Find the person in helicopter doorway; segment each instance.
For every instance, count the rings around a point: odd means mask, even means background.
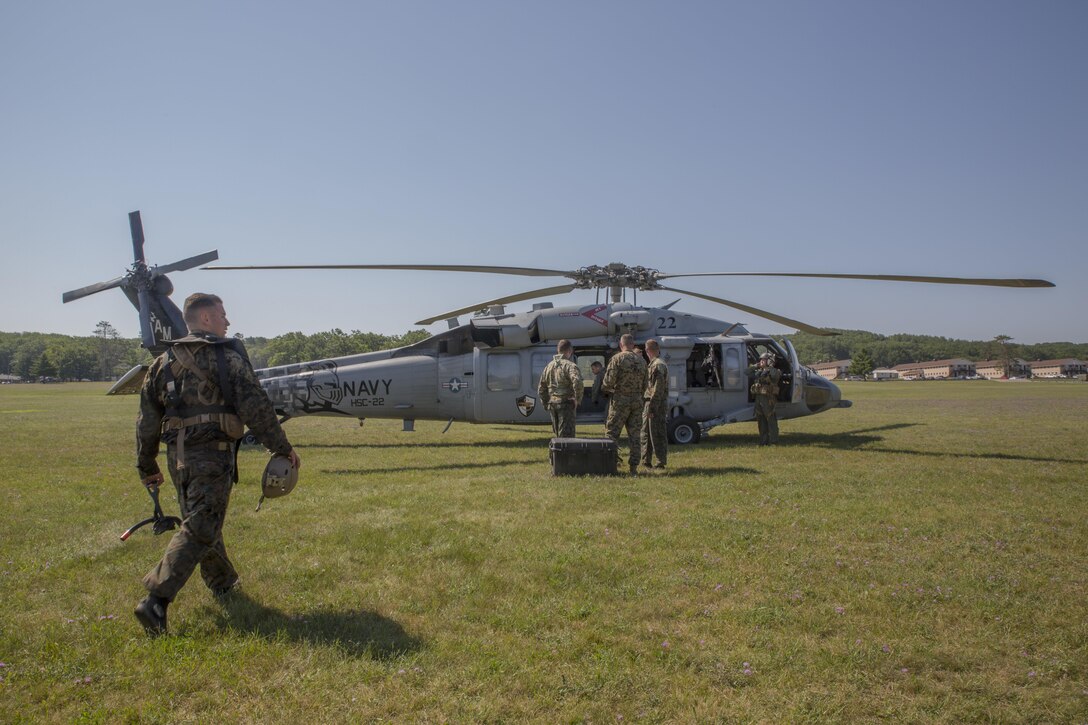
[[[278,422],[273,405],[260,385],[240,340],[225,337],[229,323],[220,297],[199,292],[185,299],[183,317],[190,334],[177,340],[149,366],[141,392],[136,441],[137,467],[143,485],[156,491],[165,481],[157,460],[161,440],[167,446],[167,466],[177,494],[182,517],[181,529],[172,537],[161,560],[142,580],[149,595],[136,606],[134,614],[150,636],[167,632],[167,608],[198,566],[205,585],[218,597],[226,596],[238,585],[239,577],[225,550],[222,529],[232,487],[236,480],[236,444],[247,426],[272,453],[286,457],[297,471],[301,463]]]
[[[573,347],[569,340],[563,339],[557,343],[557,352],[552,361],[548,363],[541,375],[538,387],[538,396],[551,415],[553,435],[559,438],[573,438],[576,434],[576,409],[583,393],[583,384],[579,367],[572,361]]]
[[[770,352],[764,352],[760,357],[758,364],[747,368],[747,374],[751,384],[750,391],[755,395],[755,415],[758,425],[760,446],[777,444],[779,430],[775,410],[782,372],[775,367],[775,356]]]
[[[594,377],[590,394],[591,405],[596,406],[601,402],[602,394],[601,386],[602,386],[604,374],[604,365],[598,361],[594,361],[591,365],[591,371]]]

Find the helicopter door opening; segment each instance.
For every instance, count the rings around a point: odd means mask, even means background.
[[[686,362],[686,381],[688,389],[722,389],[723,385],[722,354],[718,345],[700,343],[693,346]]]
[[[581,399],[578,404],[577,413],[579,417],[585,416],[587,420],[603,420],[607,412],[608,402],[607,396],[600,389],[598,384],[596,399],[594,397],[595,382],[598,376],[594,371],[594,366],[599,366],[600,378],[603,383],[603,375],[608,360],[607,353],[610,351],[602,347],[576,347],[574,353],[583,381],[584,388]]]
[[[801,394],[794,388],[801,388],[800,384],[794,386],[794,380],[800,380],[800,376],[795,371],[796,353],[789,353],[772,340],[761,340],[747,343],[747,357],[749,366],[757,366],[761,355],[766,352],[772,353],[775,357],[775,367],[780,370],[782,374],[779,384],[778,402],[783,403],[792,402],[796,394]],[[755,396],[749,391],[748,396],[749,402],[754,402]]]

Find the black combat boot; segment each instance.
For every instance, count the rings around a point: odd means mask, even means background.
[[[148,635],[154,637],[167,633],[167,608],[170,601],[154,595],[149,595],[135,606],[134,613]]]

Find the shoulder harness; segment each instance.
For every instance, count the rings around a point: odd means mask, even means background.
[[[162,425],[162,433],[177,430],[176,459],[178,468],[184,468],[184,445],[186,429],[199,424],[214,423],[232,440],[239,440],[244,434],[244,425],[234,405],[234,392],[229,380],[225,350],[228,345],[237,352],[237,347],[232,339],[220,340],[189,336],[173,342],[165,353],[166,359],[163,368],[166,396],[166,407]],[[217,380],[213,380],[207,371],[199,367],[192,352],[187,345],[193,343],[213,345],[216,356]],[[197,397],[200,405],[184,406],[176,381],[183,371],[189,371],[198,381]]]

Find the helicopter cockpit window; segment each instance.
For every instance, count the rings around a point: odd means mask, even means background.
[[[520,375],[520,364],[521,358],[518,353],[494,353],[487,356],[487,389],[492,391],[509,390],[517,390],[521,388]]]

